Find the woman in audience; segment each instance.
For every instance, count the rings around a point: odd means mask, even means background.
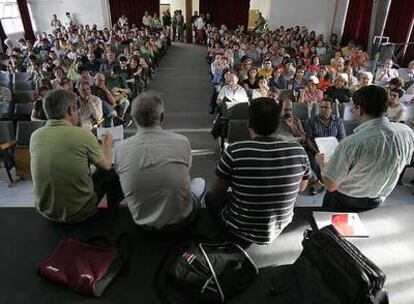
[[[307,71],[310,75],[318,75],[318,72],[319,74],[321,68],[320,65],[320,59],[318,55],[314,55],[311,60],[311,64],[308,66]]]
[[[348,80],[347,86],[350,88],[358,83],[358,82],[357,78],[353,75],[353,68],[350,66],[346,66],[344,70],[344,71],[347,76]]]
[[[360,89],[361,88],[366,86],[371,85],[373,78],[373,73],[364,71],[359,73],[359,80],[357,84],[351,87],[351,92],[353,93]]]
[[[301,91],[298,102],[310,104],[316,103],[320,103],[322,101],[323,97],[323,92],[316,87],[319,83],[319,82],[318,78],[316,76],[312,76],[308,79],[308,83],[306,87],[303,91]]]
[[[375,76],[375,84],[379,85],[384,87],[388,85],[390,80],[394,78],[399,76],[397,70],[393,68],[394,63],[393,63],[392,59],[386,59],[384,63],[383,67],[378,68],[378,69]]]
[[[296,72],[294,78],[289,81],[287,85],[287,88],[291,90],[294,90],[297,94],[305,88],[305,79],[304,81],[305,67],[303,66],[299,66],[296,70]]]
[[[269,87],[280,90],[282,89],[286,89],[287,87],[287,82],[285,78],[283,76],[282,78],[283,69],[278,67],[273,70],[272,76],[269,80]]]
[[[252,91],[252,99],[254,99],[262,97],[267,97],[267,94],[269,90],[267,78],[264,76],[259,76],[258,78],[258,82],[259,88]]]
[[[59,89],[61,88],[60,85],[61,82],[65,77],[66,76],[64,70],[60,67],[56,67],[53,72],[53,74],[55,77],[55,79],[51,80],[52,89]]]
[[[333,86],[329,88],[325,91],[325,95],[335,101],[337,101],[340,103],[348,103],[351,99],[352,94],[351,93],[350,89],[347,88],[347,81],[345,77],[347,77],[344,75],[339,75],[336,79]]]
[[[45,112],[43,108],[43,100],[50,88],[46,87],[40,87],[34,95],[33,108],[31,115],[31,121],[38,121],[47,120],[47,118]]]
[[[386,115],[390,121],[395,122],[400,122],[404,114],[405,109],[404,106],[400,103],[400,99],[403,95],[404,94],[404,90],[400,88],[394,88],[388,91],[388,107]]]
[[[333,85],[331,74],[329,73],[325,67],[322,67],[318,75],[319,84],[318,84],[317,88],[324,92],[327,89]]]
[[[253,67],[255,68],[251,68],[248,73],[248,79],[245,80],[241,82],[242,87],[250,94],[251,94],[252,90],[259,89],[258,79],[257,76],[258,72],[257,68]]]

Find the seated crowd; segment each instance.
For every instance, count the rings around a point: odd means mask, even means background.
[[[95,26],[76,24],[72,21],[65,28],[55,15],[52,20],[53,32],[49,35],[45,32],[38,34],[34,43],[21,39],[17,44],[8,38],[6,53],[9,57],[8,72],[12,74],[25,72],[28,76],[26,80],[33,83],[33,87],[36,91],[33,97],[33,110],[31,120],[45,120],[46,116],[42,108],[42,100],[49,90],[64,89],[75,93],[79,98],[79,124],[89,128],[94,125],[102,125],[106,127],[124,123],[128,126],[131,122],[127,114],[131,100],[137,96],[146,89],[155,69],[170,43],[169,27],[150,26],[138,27],[134,24],[129,24],[124,15],[112,28],[99,29]]]
[[[216,168],[216,180],[208,193],[203,178],[190,178],[192,159],[190,142],[186,137],[161,129],[164,118],[164,102],[159,93],[152,91],[142,92],[169,39],[168,28],[155,29],[150,26],[140,29],[128,24],[124,15],[112,30],[99,31],[95,28],[70,25],[69,30],[60,27],[52,37],[43,35],[40,40],[41,50],[31,47],[24,51],[11,50],[21,55],[20,63],[11,63],[11,71],[16,68],[27,69],[32,65],[23,63],[25,58],[36,67],[32,73],[38,88],[33,114],[34,119],[48,119],[46,125],[33,133],[30,142],[31,165],[35,207],[44,217],[57,222],[77,223],[94,216],[98,211],[97,206],[105,194],[108,208],[115,208],[125,200],[135,224],[149,231],[188,231],[201,215],[200,209],[207,208],[211,217],[220,228],[220,240],[231,240],[245,247],[251,244],[270,244],[292,220],[297,195],[307,188],[310,178],[327,188],[322,206],[336,210],[359,211],[378,207],[393,190],[404,167],[411,162],[414,151],[414,131],[404,124],[391,123],[387,117],[389,108],[394,109],[403,87],[392,78],[386,84],[389,90],[371,84],[373,75],[362,71],[366,57],[363,51],[351,43],[340,51],[334,36],[328,43],[305,28],[280,29],[257,38],[242,31],[229,32],[224,26],[220,30],[210,26],[206,33],[213,85],[211,101],[212,111],[222,115],[224,107],[230,108],[240,103],[249,103],[247,119],[250,139],[230,144],[221,156]],[[103,136],[101,146],[89,128],[103,117],[111,124],[124,118],[130,105],[131,116],[137,127],[136,134],[114,147],[110,132]],[[335,105],[352,102],[355,116],[362,124],[347,138],[342,120],[333,114]],[[335,136],[340,142],[330,162],[317,149],[314,138]],[[308,104],[319,104],[320,113],[303,123],[293,115],[293,105],[298,102]],[[360,81],[354,81],[353,70],[360,71]],[[319,65],[322,57],[330,62],[324,66]],[[279,134],[296,139],[286,140],[279,138]],[[292,94],[281,94],[284,89],[291,90]],[[55,53],[56,45],[65,51]],[[388,76],[391,67],[384,67]],[[398,108],[393,114],[400,115]]]
[[[226,123],[223,104],[227,110],[239,103],[246,103],[259,97],[270,97],[281,103],[284,110],[278,133],[287,139],[299,141],[307,152],[313,172],[309,188],[311,195],[325,190],[320,168],[314,156],[319,152],[315,142],[316,137],[335,137],[341,142],[347,135],[341,117],[346,108],[354,108],[354,96],[357,91],[372,84],[386,89],[388,106],[386,112],[388,120],[394,122],[403,122],[414,128],[414,116],[404,120],[404,113],[407,107],[414,107],[414,61],[409,63],[408,68],[395,69],[392,59],[386,59],[383,65],[379,66],[375,75],[367,70],[366,66],[369,56],[360,46],[351,41],[344,47],[340,47],[334,33],[327,42],[324,35],[318,35],[304,27],[286,28],[282,26],[274,31],[265,31],[259,35],[255,33],[245,33],[241,27],[234,31],[228,31],[225,27],[219,28],[210,27],[206,29],[208,52],[207,58],[210,68],[212,83],[212,92],[210,98],[210,113],[218,115],[214,122],[216,130],[222,122]],[[307,121],[301,121],[291,113],[294,103],[308,104],[309,112],[316,114]],[[227,136],[217,131],[214,136]],[[227,127],[220,127],[226,133]]]

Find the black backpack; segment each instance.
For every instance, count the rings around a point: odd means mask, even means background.
[[[304,249],[293,265],[281,267],[271,279],[271,294],[278,299],[277,303],[302,304],[318,304],[322,303],[337,304],[388,304],[388,294],[383,288],[386,277],[382,270],[365,256],[352,244],[340,235],[333,226],[327,226],[317,231],[306,231],[302,244]]]
[[[158,269],[156,277],[156,288],[157,294],[162,303],[166,304],[185,303],[224,303],[230,298],[234,296],[252,284],[258,274],[258,269],[245,251],[239,246],[231,242],[216,244],[212,244],[191,242],[187,242],[176,246],[169,251]]]

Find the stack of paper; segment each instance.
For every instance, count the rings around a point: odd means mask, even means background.
[[[345,237],[369,237],[368,233],[359,216],[357,213],[346,213],[324,212],[313,212],[313,216],[317,225],[318,229],[320,229],[325,226],[333,225],[340,234]]]

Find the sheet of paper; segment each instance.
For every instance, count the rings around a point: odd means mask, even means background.
[[[410,105],[410,104],[414,104],[414,103],[412,103],[413,98],[414,100],[414,95],[406,94],[405,94],[400,98],[400,102],[403,104]]]
[[[338,140],[334,137],[318,137],[320,138],[315,138],[315,141],[317,145],[320,152],[324,154],[325,154],[325,158],[328,163],[334,153],[336,148],[339,144]]]
[[[109,133],[112,135],[114,142],[114,143],[118,141],[122,141],[124,137],[124,133],[123,126],[122,125],[118,126],[109,128],[98,128],[97,131],[97,137],[100,141],[102,138],[102,136],[108,133]]]
[[[318,228],[319,229],[325,226],[329,225],[333,225],[340,234],[345,237],[370,237],[365,226],[357,213],[348,213],[326,212],[313,212],[313,216]]]

